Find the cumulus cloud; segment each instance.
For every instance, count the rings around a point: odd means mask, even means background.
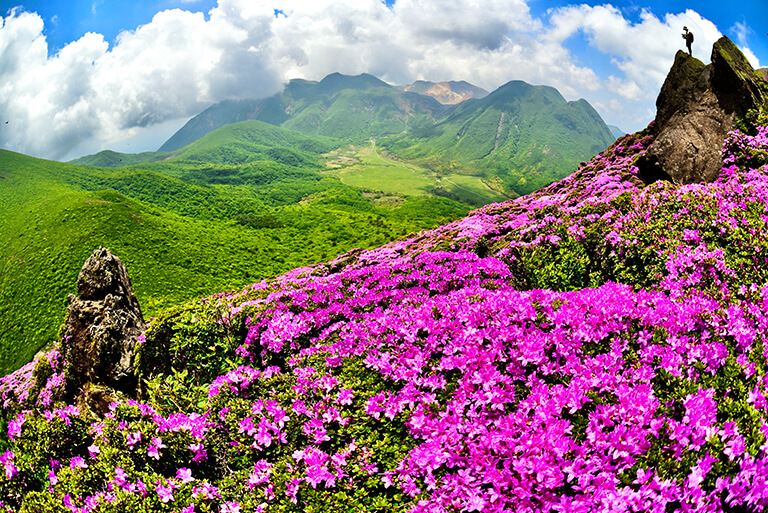
[[[94,137],[106,144],[113,143],[128,135],[127,130],[194,114],[213,102],[224,98],[272,94],[280,88],[283,79],[269,60],[265,47],[270,36],[270,14],[247,16],[232,8],[229,2],[222,1],[207,20],[203,14],[174,9],[158,13],[149,24],[120,34],[111,50],[102,35],[90,33],[62,48],[56,55],[49,57],[41,18],[36,14],[15,11],[5,18],[0,33],[0,49],[4,57],[0,62],[0,110],[9,122],[0,142],[3,147],[42,157],[62,158],[86,138]]]
[[[677,49],[684,47],[680,35],[683,24],[695,32],[694,55],[706,61],[712,44],[720,34],[714,24],[690,10],[660,19],[643,10],[638,23],[629,22],[615,7],[579,5],[554,9],[541,18],[533,16],[524,0],[398,0],[389,8],[380,0],[278,0],[272,3],[250,0],[219,0],[217,6],[206,14],[177,9],[159,12],[150,23],[119,35],[111,48],[100,34],[88,33],[49,57],[42,19],[36,14],[13,9],[0,26],[0,113],[10,122],[0,132],[0,147],[48,158],[73,158],[76,154],[124,144],[126,138],[164,127],[174,127],[214,102],[230,98],[263,97],[277,92],[285,81],[298,77],[317,80],[334,71],[348,74],[371,73],[391,83],[402,84],[417,80],[465,80],[490,90],[514,79],[555,86],[569,99],[585,97],[603,113],[621,117],[608,121],[635,129],[652,119],[652,103]],[[599,74],[591,64],[580,64],[568,47],[569,38],[582,37],[609,62],[611,72]]]
[[[734,34],[736,39],[736,43],[740,46],[742,51],[750,63],[755,68],[759,68],[760,64],[758,59],[749,47],[747,42],[749,35],[753,33],[753,31],[749,25],[745,22],[737,22],[730,28],[730,32]]]
[[[654,95],[668,72],[675,52],[683,47],[682,29],[685,25],[696,35],[693,50],[694,56],[707,63],[712,45],[721,35],[715,25],[690,9],[681,14],[666,14],[663,21],[644,9],[640,15],[641,22],[633,24],[625,18],[619,10],[609,5],[592,7],[587,5],[559,8],[552,16],[552,36],[564,40],[581,30],[591,45],[606,55],[610,55],[615,66],[625,74],[627,88],[619,87],[620,94],[628,99],[639,99],[640,89]],[[609,86],[619,86],[614,77],[609,79]]]

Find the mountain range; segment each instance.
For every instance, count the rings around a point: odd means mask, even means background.
[[[346,76],[335,72],[320,81],[291,80],[281,93],[264,99],[227,101],[216,104],[194,117],[159,148],[159,152],[174,152],[221,126],[246,120],[258,120],[307,134],[336,138],[348,143],[360,144],[372,139],[396,157],[417,162],[437,173],[452,172],[483,177],[501,192],[511,195],[525,194],[569,173],[574,166],[605,148],[615,137],[595,110],[584,100],[568,103],[554,88],[513,81],[489,93],[466,82],[419,82],[403,87],[392,86],[371,75]]]

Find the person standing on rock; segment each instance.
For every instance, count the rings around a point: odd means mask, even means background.
[[[694,39],[694,37],[693,33],[688,30],[687,26],[683,26],[684,33],[682,34],[682,38],[686,41],[686,45],[688,50],[689,55],[692,56],[692,43]]]

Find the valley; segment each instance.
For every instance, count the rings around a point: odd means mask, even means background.
[[[490,187],[483,178],[475,175],[454,173],[440,174],[404,161],[392,158],[376,149],[375,141],[371,141],[370,146],[352,147],[336,150],[326,155],[328,171],[328,175],[337,177],[345,184],[367,192],[380,193],[392,196],[404,195],[409,196],[426,196],[433,195],[447,197],[469,205],[480,206],[510,199],[507,195]]]

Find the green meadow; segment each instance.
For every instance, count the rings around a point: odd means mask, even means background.
[[[364,191],[394,195],[415,196],[436,195],[449,197],[457,201],[476,206],[507,200],[511,197],[493,189],[479,176],[453,173],[443,174],[389,157],[376,148],[375,141],[370,146],[354,147],[346,147],[327,154],[328,175],[338,177],[344,184]]]

